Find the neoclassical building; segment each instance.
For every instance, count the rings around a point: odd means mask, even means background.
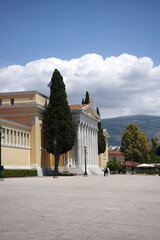
[[[36,91],[25,91],[23,92],[0,93],[0,124],[3,129],[1,145],[2,145],[2,164],[4,168],[17,169],[37,169],[39,176],[51,174],[51,171],[54,167],[54,156],[48,153],[46,149],[47,142],[46,135],[46,127],[44,123],[46,108],[49,101],[48,97]],[[101,167],[102,169],[108,160],[108,134],[106,131],[105,136],[107,144],[106,153],[98,157],[98,146],[97,137],[99,117],[96,112],[92,103],[88,104],[70,105],[72,116],[77,128],[77,138],[72,150],[66,154],[60,156],[59,169],[62,171],[66,169],[83,175],[84,167],[84,147],[88,148],[86,156],[87,162],[87,170],[89,174],[95,173],[102,174]]]

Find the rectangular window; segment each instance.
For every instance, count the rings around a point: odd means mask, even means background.
[[[12,98],[11,101],[11,105],[14,105],[14,98]]]
[[[0,99],[0,107],[2,104],[2,99]]]

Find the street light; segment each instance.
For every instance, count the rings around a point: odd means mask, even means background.
[[[53,144],[54,142],[54,148],[55,162],[55,167],[53,177],[57,177],[58,175],[58,171],[57,158],[56,153],[57,143],[57,139],[54,139]]]
[[[114,162],[114,175],[116,171],[115,170],[115,165],[116,157],[115,154],[113,158]]]
[[[87,147],[85,145],[84,149],[85,163],[85,169],[84,176],[85,176],[89,175],[87,173],[87,168],[86,157],[87,151]]]
[[[3,166],[1,166],[1,142],[2,128],[0,124],[0,179],[3,179],[2,170],[3,170]]]
[[[133,174],[133,152],[132,154],[132,176]]]

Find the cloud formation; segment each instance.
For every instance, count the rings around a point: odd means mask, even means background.
[[[52,76],[54,69],[58,69],[63,76],[68,97],[69,104],[77,103],[81,103],[82,97],[84,97],[86,91],[89,91],[90,96],[93,98],[94,106],[98,106],[100,110],[102,118],[139,114],[147,114],[160,115],[160,65],[155,67],[151,59],[147,57],[140,58],[127,54],[123,54],[117,57],[109,57],[104,60],[99,54],[88,54],[76,59],[72,59],[68,61],[55,58],[42,59],[30,62],[24,66],[18,65],[13,65],[0,69],[0,85],[1,87],[0,92],[15,91],[36,90],[48,96],[49,96],[49,88],[46,87]]]

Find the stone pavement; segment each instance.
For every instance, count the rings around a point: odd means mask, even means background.
[[[107,177],[99,176],[93,176],[85,177],[81,176],[75,177],[61,177],[54,179],[51,177],[42,177],[5,179],[0,184],[0,240],[79,240],[83,239],[100,240],[106,239],[117,240],[160,240],[160,176],[146,176],[118,175]]]

